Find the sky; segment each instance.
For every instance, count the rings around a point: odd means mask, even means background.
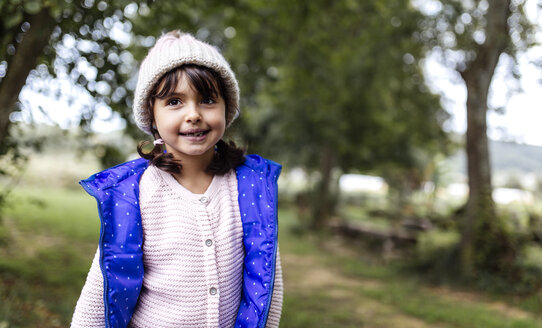
[[[23,117],[19,119],[25,121],[32,121],[40,123],[53,124],[58,124],[62,129],[67,129],[78,126],[81,114],[83,105],[93,103],[91,96],[81,88],[72,84],[69,80],[56,79],[48,82],[56,89],[62,90],[63,96],[58,99],[55,97],[54,92],[48,93],[39,93],[26,86],[22,90],[19,98],[23,106]],[[95,116],[92,122],[92,130],[99,133],[106,133],[126,128],[126,124],[119,114],[113,111],[107,106],[98,104],[96,110]],[[70,97],[77,99],[72,103],[68,102]]]
[[[488,133],[489,137],[496,140],[513,141],[526,144],[542,146],[542,110],[541,106],[542,90],[542,68],[537,68],[532,62],[542,60],[542,46],[538,46],[518,56],[518,69],[521,76],[520,80],[515,80],[508,75],[511,60],[506,55],[502,56],[497,67],[490,90],[490,97],[489,102],[490,108],[500,108],[499,113],[494,110],[488,110]],[[36,93],[28,87],[24,87],[19,97],[24,107],[22,120],[32,116],[35,122],[50,123],[56,123],[65,128],[77,125],[81,105],[89,103],[93,100],[78,87],[70,84],[67,80],[46,81],[42,83],[51,83],[64,93],[73,97],[76,101],[70,104],[65,96],[57,100],[53,94]],[[440,64],[436,55],[429,55],[424,62],[424,67],[428,84],[433,92],[441,94],[443,107],[451,114],[451,118],[445,123],[445,130],[461,133],[466,132],[466,88],[457,72]],[[106,106],[99,106],[97,113],[92,125],[93,129],[98,132],[107,132],[124,128],[125,124],[118,114],[114,113]],[[536,9],[539,0],[528,0],[527,12],[530,19],[542,27],[542,18]],[[426,10],[431,10],[431,0],[420,2],[427,6]],[[537,33],[537,38],[542,44],[542,30]],[[42,113],[47,112],[47,116]]]

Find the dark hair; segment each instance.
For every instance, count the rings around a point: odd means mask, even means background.
[[[154,86],[151,91],[145,109],[150,118],[154,118],[153,108],[156,98],[162,98],[166,97],[174,92],[181,77],[185,73],[191,85],[203,98],[208,98],[215,97],[219,95],[225,100],[226,108],[226,114],[231,109],[227,107],[230,102],[226,97],[226,88],[223,80],[217,72],[206,67],[192,64],[185,64],[167,72],[160,79]],[[216,144],[214,156],[206,171],[212,174],[222,175],[226,173],[244,162],[244,158],[245,150],[236,146],[233,141],[226,142],[222,139]],[[162,145],[155,145],[153,149],[148,153],[143,152],[143,147],[151,142],[143,141],[138,144],[137,150],[140,156],[150,161],[150,164],[172,174],[179,174],[182,170],[182,163],[174,158],[172,154],[164,152]],[[152,125],[150,129],[155,139],[161,138],[158,132]]]

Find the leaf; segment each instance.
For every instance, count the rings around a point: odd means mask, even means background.
[[[24,4],[24,8],[27,13],[32,14],[36,14],[41,10],[42,6],[41,2],[39,1],[33,0],[35,1],[25,1]]]
[[[4,25],[6,29],[8,29],[12,28],[17,25],[21,23],[22,21],[23,16],[21,12],[17,12],[13,15],[9,15],[9,16],[4,18]]]
[[[54,6],[52,6],[50,12],[51,10],[51,14],[55,19],[61,17],[64,9],[62,6],[58,5]]]

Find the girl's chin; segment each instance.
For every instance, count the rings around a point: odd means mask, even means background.
[[[184,151],[180,150],[168,150],[168,152],[172,153],[174,156],[179,158],[180,159],[190,157],[202,157],[209,156],[214,153],[214,146],[206,149],[188,149]]]

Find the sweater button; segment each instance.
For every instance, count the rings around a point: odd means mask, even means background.
[[[211,287],[209,291],[211,295],[216,295],[217,293],[217,289],[215,287]]]
[[[212,247],[213,241],[211,239],[207,239],[205,242],[206,246],[210,247],[211,245]]]
[[[210,201],[209,200],[206,196],[202,196],[199,200],[202,204],[206,204]]]

